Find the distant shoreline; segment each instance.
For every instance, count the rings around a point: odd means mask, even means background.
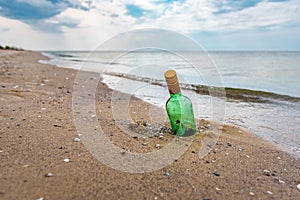
[[[5,50],[20,51],[25,51],[23,50],[25,49],[16,47],[10,46],[6,46],[8,45],[2,46],[0,43],[0,50]]]

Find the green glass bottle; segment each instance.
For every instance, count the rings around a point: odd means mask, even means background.
[[[169,90],[170,96],[166,103],[166,109],[169,119],[172,130],[177,136],[187,136],[194,135],[196,132],[196,125],[191,100],[187,97],[181,94],[181,91],[179,85],[178,79],[175,71],[173,70],[168,70],[165,74],[165,78]]]

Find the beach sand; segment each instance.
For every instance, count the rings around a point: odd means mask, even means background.
[[[201,124],[206,124],[203,135],[195,140],[183,155],[166,167],[155,171],[143,173],[130,173],[117,170],[109,167],[95,158],[82,141],[77,142],[73,141],[78,135],[74,122],[72,102],[73,86],[78,71],[38,63],[38,60],[45,59],[40,53],[27,51],[0,51],[0,99],[1,103],[0,120],[0,199],[140,199],[300,199],[300,190],[296,188],[300,181],[300,161],[277,149],[269,143],[257,137],[253,134],[234,126],[226,125],[218,128],[223,132],[211,152],[202,159],[198,158],[198,152],[202,144],[201,137],[211,134],[209,123],[200,119]],[[105,84],[99,83],[96,95],[98,122],[109,140],[114,144],[124,150],[121,154],[127,151],[143,153],[157,150],[157,143],[162,149],[174,137],[166,133],[163,140],[158,137],[153,137],[144,139],[131,136],[123,132],[116,124],[111,112],[111,96],[112,92]],[[154,107],[136,98],[131,98],[131,107],[135,123],[124,120],[134,131],[146,129],[151,126],[145,122],[151,123],[146,111]],[[158,109],[156,113],[164,113]],[[67,158],[71,162],[65,162]]]

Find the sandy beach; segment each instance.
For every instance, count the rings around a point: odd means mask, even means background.
[[[234,126],[226,125],[220,127],[222,133],[212,151],[201,160],[197,153],[201,147],[201,137],[196,137],[192,144],[180,158],[175,160],[170,165],[155,171],[143,173],[129,173],[110,168],[95,158],[81,141],[74,142],[74,138],[79,138],[74,121],[72,102],[73,88],[77,71],[38,63],[38,60],[47,59],[38,52],[0,50],[0,99],[1,103],[0,120],[0,199],[153,199],[296,199],[300,199],[300,189],[296,189],[300,182],[300,161],[289,155],[277,149],[268,142],[257,137],[252,133]],[[150,152],[165,146],[173,137],[165,132],[163,141],[160,137],[141,138],[128,135],[117,126],[110,107],[112,91],[104,83],[99,83],[96,95],[98,121],[107,137],[113,143],[125,151],[138,152]],[[128,124],[134,131],[146,129],[150,120],[144,111],[154,107],[136,98],[132,98],[131,108],[134,112],[135,123]],[[199,118],[199,122],[203,128],[203,134],[209,134],[210,123]]]

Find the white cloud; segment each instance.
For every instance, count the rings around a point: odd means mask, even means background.
[[[296,9],[297,5],[294,0],[290,2],[262,2],[253,7],[248,8],[240,11],[223,14],[220,16],[220,20],[218,21],[220,26],[220,30],[228,30],[232,31],[243,30],[253,30],[257,28],[263,28],[267,27],[274,28],[278,28],[281,26],[285,26],[286,23],[291,22],[295,20],[299,20],[299,14]],[[218,30],[218,28],[215,29]]]
[[[10,19],[4,17],[0,17],[0,22],[2,31],[4,32],[1,32],[1,38],[0,43],[3,45],[8,45],[25,48],[30,49],[53,49],[57,48],[57,44],[60,44],[61,46],[65,46],[63,38],[59,35],[48,34],[33,30],[29,25],[19,21]]]
[[[163,27],[178,31],[185,33],[190,33],[194,31],[212,31],[210,32],[226,31],[253,30],[259,28],[264,28],[268,27],[271,28],[283,26],[287,23],[297,20],[300,21],[300,15],[297,9],[300,0],[296,0],[287,2],[267,2],[263,1],[252,7],[236,11],[220,14],[214,14],[219,10],[212,1],[206,0],[200,1],[188,0],[182,4],[175,2],[166,9],[164,15],[162,15],[156,19],[152,19],[150,18],[145,20],[144,24],[137,26],[145,26],[145,24],[151,24],[157,27]]]
[[[298,9],[300,0],[293,0],[285,2],[268,2],[264,1],[248,8],[220,14],[215,14],[223,8],[217,7],[214,2],[209,0],[186,0],[185,2],[175,1],[171,3],[157,3],[158,0],[143,1],[135,0],[123,0],[119,1],[105,0],[72,0],[73,8],[67,8],[51,18],[41,21],[37,25],[44,24],[46,28],[56,30],[51,33],[47,30],[42,31],[43,27],[39,30],[19,21],[0,17],[1,42],[32,49],[93,49],[103,42],[119,33],[138,28],[164,28],[180,32],[178,33],[192,34],[202,32],[210,32],[227,34],[232,32],[236,34],[248,31],[253,33],[261,29],[268,30],[284,30],[289,24],[296,25],[300,25],[300,15]],[[127,13],[126,4],[132,4],[148,11],[145,15],[138,19],[131,16]],[[30,4],[41,7],[51,3],[45,0],[25,0]]]
[[[125,8],[121,4],[117,5],[107,1],[104,7],[103,6],[101,10],[100,4],[96,4],[96,2],[93,2],[93,9],[87,11],[78,9],[70,8],[67,9],[58,15],[48,20],[49,23],[56,24],[61,24],[62,35],[64,36],[67,46],[72,49],[94,49],[104,41],[108,39],[118,33],[125,31],[127,31],[131,24],[135,24],[136,20],[135,18],[125,15]],[[64,24],[77,24],[74,27],[70,26],[64,26]],[[112,17],[112,15],[118,13],[116,17]],[[102,6],[105,4],[101,4]]]

